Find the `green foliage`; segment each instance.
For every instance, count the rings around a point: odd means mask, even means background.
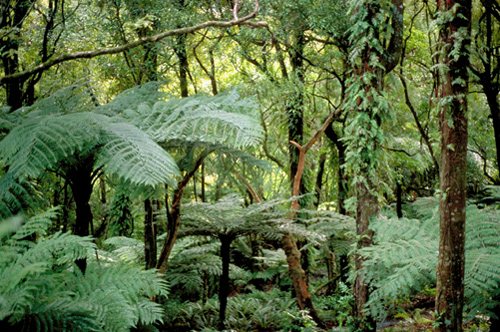
[[[96,167],[104,167],[105,171],[118,176],[135,184],[150,185],[165,182],[175,186],[175,178],[178,174],[177,166],[172,158],[143,132],[130,124],[117,122],[111,118],[93,113],[88,112],[62,115],[52,115],[44,117],[28,119],[20,125],[13,129],[0,143],[0,156],[10,167],[10,172],[17,176],[26,176],[37,177],[44,171],[76,162],[72,158],[79,156],[97,155]]]
[[[131,201],[127,192],[123,186],[117,190],[110,205],[108,214],[110,221],[110,236],[131,236],[134,230],[134,220],[132,215],[131,206]]]
[[[435,279],[438,256],[439,225],[438,202],[437,198],[423,198],[410,205],[407,212],[417,219],[403,219],[381,217],[378,221],[373,223],[372,227],[375,232],[375,245],[361,250],[361,254],[367,258],[365,263],[366,278],[374,288],[370,296],[369,305],[374,316],[383,318],[389,311],[393,310],[394,300],[408,297],[423,290],[426,286],[435,284]],[[500,252],[497,245],[500,232],[498,221],[500,217],[498,210],[487,208],[480,209],[474,205],[467,206],[466,240],[465,294],[466,302],[465,309],[469,320],[479,313],[489,315],[489,308],[495,304],[491,297],[497,294],[500,281],[500,271],[497,267],[500,259]]]
[[[338,292],[332,295],[326,296],[321,297],[317,299],[317,303],[316,308],[323,312],[322,317],[327,317],[328,321],[334,322],[340,327],[347,326],[352,323],[352,316],[354,305],[354,297],[350,289],[345,283],[339,282]]]
[[[235,296],[228,299],[227,316],[226,322],[228,330],[234,330],[243,332],[280,330],[285,331],[319,331],[316,325],[306,311],[302,311],[294,308],[294,300],[290,298],[289,294],[273,288],[270,292],[255,291],[248,294]],[[218,331],[218,321],[216,320],[219,305],[215,299],[211,299],[205,303],[198,302],[194,303],[185,302],[181,304],[167,302],[167,317],[173,318],[165,323],[171,330],[181,327],[194,331]]]
[[[22,179],[18,179],[13,176],[12,173],[8,173],[0,178],[0,218],[6,218],[17,214],[24,210],[24,209],[33,199],[32,187],[30,183]]]
[[[95,112],[112,117],[122,114],[126,110],[137,109],[141,103],[151,105],[159,101],[167,98],[169,96],[162,89],[165,82],[149,82],[144,84],[133,87],[122,92],[118,95],[109,103],[99,106],[95,111]]]
[[[99,256],[112,254],[110,258],[112,260],[116,258],[121,260],[127,263],[132,264],[139,266],[144,263],[144,241],[128,237],[122,236],[115,236],[107,239],[103,244],[108,248],[107,252],[99,252]]]
[[[280,240],[283,235],[292,235],[298,238],[313,241],[325,241],[326,237],[321,233],[308,229],[305,224],[323,221],[334,222],[338,231],[343,227],[337,224],[353,219],[328,211],[313,211],[301,210],[302,217],[292,220],[289,215],[290,211],[287,207],[291,200],[272,200],[256,203],[243,207],[243,199],[237,195],[228,195],[213,204],[205,203],[195,203],[185,205],[185,211],[182,217],[183,222],[180,230],[180,234],[195,235],[230,235],[235,237],[245,234],[259,235],[269,240]]]
[[[189,236],[180,238],[175,245],[170,259],[166,277],[173,290],[173,295],[178,295],[187,298],[198,298],[203,296],[204,288],[204,280],[214,280],[222,274],[222,264],[218,252],[219,244],[212,240]]]
[[[166,142],[180,140],[187,142],[201,142],[215,144],[222,144],[226,146],[239,149],[245,147],[256,145],[262,138],[262,128],[254,113],[256,102],[250,99],[241,99],[236,89],[210,98],[203,95],[197,95],[186,98],[178,99],[173,98],[166,102],[162,101],[155,103],[152,107],[146,104],[141,104],[135,109],[128,108],[124,111],[123,118],[146,131],[156,142]]]
[[[96,248],[90,237],[81,237],[59,232],[49,236],[44,236],[51,223],[51,219],[56,218],[56,211],[51,210],[27,220],[23,225],[19,227],[20,218],[3,221],[0,226],[0,319],[2,330],[14,331],[127,331],[139,325],[150,325],[161,320],[163,312],[160,306],[150,301],[149,298],[161,294],[167,294],[168,290],[164,281],[158,278],[155,270],[143,271],[136,267],[122,265],[113,261],[103,262],[91,262],[83,275],[73,262],[88,256]],[[37,241],[29,240],[37,237]]]
[[[392,26],[388,23],[394,14],[392,10],[392,3],[388,1],[361,0],[363,1],[352,1],[350,10],[353,14],[352,19],[353,24],[349,30],[349,39],[352,43],[349,59],[352,69],[352,74],[346,92],[348,97],[344,110],[348,120],[344,131],[346,135],[341,139],[347,144],[345,166],[352,174],[352,186],[356,188],[359,183],[373,192],[374,190],[367,180],[369,178],[371,183],[384,183],[379,174],[391,174],[388,170],[387,153],[383,147],[387,146],[389,141],[388,133],[382,129],[382,125],[391,119],[391,110],[389,106],[387,93],[382,89],[385,74],[384,61],[390,55],[386,54],[385,45],[391,38],[393,31]],[[372,193],[377,196],[383,187]]]

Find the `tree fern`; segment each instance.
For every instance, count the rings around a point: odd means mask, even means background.
[[[135,110],[142,104],[147,104],[151,105],[158,101],[167,99],[170,95],[165,92],[162,89],[165,82],[161,81],[155,81],[153,82],[148,82],[144,84],[133,87],[122,92],[118,95],[109,103],[99,106],[95,111],[100,114],[106,115],[112,117],[122,114],[128,110]]]
[[[8,176],[16,181],[6,181],[0,184],[0,206],[4,215],[8,216],[10,211],[16,213],[24,204],[18,197],[22,188],[14,184],[28,177],[39,177],[45,170],[55,170],[63,175],[73,173],[79,160],[92,161],[94,170],[102,168],[107,173],[118,176],[127,183],[151,186],[165,183],[172,187],[176,186],[179,170],[173,158],[152,140],[166,144],[181,140],[185,143],[199,143],[212,144],[208,151],[221,150],[238,158],[256,161],[245,154],[234,150],[258,143],[262,135],[261,125],[252,114],[256,104],[248,99],[240,99],[236,90],[214,97],[197,96],[180,100],[171,99],[167,102],[157,100],[165,97],[164,93],[158,90],[159,83],[131,89],[118,96],[107,106],[93,107],[88,100],[87,84],[79,82],[72,86],[61,90],[20,113],[21,124],[13,127],[0,143],[0,158],[9,168]],[[4,183],[7,188],[1,188]]]
[[[93,109],[95,106],[91,99],[90,88],[90,82],[83,80],[78,80],[72,84],[59,90],[44,98],[36,102],[31,106],[22,108],[16,111],[17,114],[22,114],[31,118],[40,117],[57,114],[67,114],[72,113],[87,112]]]
[[[175,186],[175,178],[178,174],[178,170],[171,156],[162,149],[143,132],[129,124],[116,122],[108,117],[93,113],[78,113],[58,116],[54,115],[46,117],[30,119],[13,129],[0,143],[0,157],[8,164],[14,175],[38,177],[45,170],[60,167],[61,163],[70,164],[72,155],[83,155],[96,154],[98,158],[96,167],[105,166],[105,170],[135,184],[150,185],[160,183],[168,183]]]
[[[65,233],[60,233],[47,237],[42,237],[35,243],[22,238],[35,231],[39,234],[44,232],[50,225],[49,219],[54,217],[54,210],[28,220],[14,235],[8,235],[18,223],[14,220],[2,222],[0,230],[3,239],[0,255],[0,319],[2,330],[23,331],[127,331],[138,325],[148,325],[161,320],[163,313],[159,305],[150,301],[151,297],[169,292],[166,283],[159,278],[154,270],[145,271],[133,266],[128,266],[112,261],[90,263],[84,275],[74,266],[73,261],[84,256],[95,247],[90,238],[80,237]]]
[[[32,187],[30,183],[23,179],[16,178],[12,173],[8,173],[0,178],[0,218],[6,218],[17,214],[24,210],[26,206],[27,206],[35,199],[32,194]]]
[[[422,219],[413,219],[381,218],[372,225],[376,235],[374,246],[360,251],[367,259],[364,264],[366,275],[374,289],[370,296],[369,305],[373,314],[381,318],[390,310],[395,299],[405,297],[422,290],[425,286],[434,284],[438,257],[439,217],[436,213],[437,199],[418,199],[410,207],[409,212],[426,217]],[[472,318],[478,313],[488,314],[488,308],[493,305],[492,296],[497,293],[500,282],[500,251],[498,247],[498,241],[500,233],[500,226],[498,222],[500,214],[497,210],[487,209],[479,209],[474,205],[468,205],[467,210],[465,292],[467,314]]]
[[[199,95],[181,99],[172,99],[166,102],[162,101],[155,103],[152,107],[146,104],[142,104],[135,109],[129,109],[123,113],[123,117],[148,133],[158,142],[168,142],[172,140],[180,140],[191,142],[221,143],[234,148],[241,148],[257,144],[261,140],[263,133],[259,120],[253,113],[256,105],[252,100],[246,99],[239,100],[239,96],[236,89],[227,93],[211,97],[207,97]]]
[[[165,183],[172,186],[176,186],[176,179],[179,175],[178,169],[176,164],[172,157],[163,149],[151,140],[148,135],[134,126],[126,123],[111,123],[103,129],[101,140],[104,145],[100,151],[96,167],[102,166],[106,172],[117,175],[121,178],[129,181],[135,184],[153,186],[161,183]]]

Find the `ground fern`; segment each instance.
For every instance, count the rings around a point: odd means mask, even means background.
[[[367,280],[373,289],[368,304],[372,314],[381,319],[393,308],[394,300],[408,297],[423,290],[425,286],[434,286],[438,256],[439,226],[439,215],[437,214],[438,200],[426,198],[418,200],[407,208],[416,216],[421,216],[423,219],[391,218],[382,217],[371,225],[375,233],[375,245],[359,252],[367,258],[364,264]],[[465,287],[466,309],[468,317],[472,318],[478,313],[489,315],[489,308],[495,305],[491,297],[499,292],[500,276],[500,250],[498,246],[500,231],[500,211],[488,208],[480,209],[475,205],[467,205]]]
[[[90,261],[84,274],[73,264],[74,260],[83,258],[96,249],[91,238],[75,236],[71,234],[59,232],[50,236],[44,235],[51,224],[51,220],[57,216],[55,211],[48,212],[29,219],[21,227],[19,218],[0,222],[0,324],[3,331],[128,331],[133,327],[140,325],[146,326],[161,321],[163,314],[162,308],[157,304],[150,301],[151,297],[168,293],[169,289],[164,281],[160,279],[154,270],[144,271],[137,267],[110,260],[100,261]]]

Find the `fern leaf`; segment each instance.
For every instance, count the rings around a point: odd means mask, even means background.
[[[22,179],[15,178],[13,173],[6,173],[0,180],[0,218],[3,219],[22,213],[27,207],[29,207],[34,200],[32,193],[32,187],[30,183]]]
[[[33,234],[40,234],[45,235],[48,228],[52,225],[53,221],[57,218],[60,208],[59,207],[55,207],[44,212],[38,214],[28,219],[17,231],[11,238],[13,241],[17,241],[27,237]]]
[[[173,98],[167,102],[157,102],[151,107],[144,105],[137,109],[126,113],[125,117],[133,121],[140,128],[146,131],[158,142],[167,142],[178,139],[190,142],[220,143],[235,148],[240,148],[255,145],[261,140],[263,133],[260,123],[248,110],[254,108],[255,104],[247,100],[246,102],[241,101],[233,105],[224,103],[234,102],[236,95],[229,95],[232,97],[206,97],[198,95],[178,100]]]
[[[101,125],[109,120],[105,117],[89,113],[81,113],[31,119],[16,127],[0,142],[0,157],[7,163],[15,176],[29,176],[36,177],[42,172],[53,167],[59,162],[76,152],[85,153],[95,147]]]
[[[65,114],[81,112],[87,112],[94,108],[91,98],[91,94],[89,93],[90,85],[88,81],[80,80],[53,93],[49,96],[36,102],[29,107],[23,109],[23,114],[27,114],[27,117],[31,118],[59,114]]]
[[[178,168],[172,157],[159,146],[151,140],[147,134],[132,125],[124,123],[114,123],[103,128],[106,135],[103,135],[102,141],[104,144],[99,155],[97,166],[103,166],[108,173],[116,175],[135,184],[153,186],[162,183],[166,183],[170,186],[174,187],[177,185],[176,178],[180,176]]]
[[[112,117],[119,115],[125,111],[123,110],[129,110],[138,108],[142,103],[152,104],[160,100],[163,100],[167,98],[168,94],[160,90],[165,83],[163,80],[159,82],[150,82],[130,88],[117,95],[111,102],[98,107],[95,112]],[[133,117],[128,120],[134,120]]]

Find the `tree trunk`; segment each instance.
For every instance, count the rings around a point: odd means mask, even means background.
[[[348,109],[356,110],[357,115],[349,120],[350,137],[347,144],[346,162],[354,172],[354,186],[357,198],[356,221],[356,233],[359,238],[357,248],[361,249],[372,245],[373,239],[373,232],[369,228],[372,219],[376,218],[379,210],[377,180],[380,165],[378,160],[383,149],[383,130],[381,126],[388,111],[388,107],[383,93],[385,76],[398,64],[402,51],[403,23],[403,0],[392,0],[392,7],[390,11],[377,0],[364,0],[356,9],[357,30],[356,35],[352,35],[353,41],[352,49],[357,49],[357,56],[352,59],[353,75],[348,92]],[[356,277],[354,284],[355,312],[356,317],[355,324],[358,331],[370,332],[376,329],[375,321],[366,307],[370,292],[370,286],[364,277],[363,268],[364,259],[361,255],[355,254],[354,258]],[[393,30],[389,43],[381,36],[388,33],[386,25],[390,18]]]
[[[490,81],[483,84],[483,89],[487,99],[493,124],[494,133],[496,150],[496,156],[497,168],[500,173],[500,108],[497,95],[498,97],[499,91],[496,89],[494,89],[495,84],[489,80]]]
[[[181,206],[183,194],[190,180],[194,175],[206,156],[206,152],[202,152],[201,156],[198,159],[192,170],[184,175],[183,179],[179,183],[177,189],[175,189],[170,208],[168,211],[167,232],[167,236],[165,239],[157,264],[157,268],[160,274],[164,274],[168,265],[168,260],[173,247],[177,238],[178,228],[180,224],[180,220]]]
[[[282,239],[283,248],[285,252],[291,280],[294,291],[295,291],[297,303],[300,310],[308,310],[313,319],[319,326],[323,326],[323,322],[319,317],[312,303],[311,296],[309,290],[305,273],[301,265],[301,254],[297,247],[296,240],[288,235],[284,235]]]
[[[295,43],[294,47],[290,52],[290,60],[293,71],[300,85],[298,89],[299,92],[289,98],[287,108],[289,142],[295,142],[302,145],[303,137],[303,128],[304,124],[303,113],[303,86],[304,80],[303,69],[303,52],[306,42],[303,27],[301,27],[294,34]],[[292,285],[295,292],[298,306],[302,310],[307,309],[314,320],[318,325],[322,326],[323,322],[319,317],[313,305],[307,282],[307,277],[301,263],[301,255],[298,249],[296,239],[290,236],[285,235],[282,240],[283,246],[287,259]],[[290,143],[289,148],[290,177],[293,186],[295,177],[299,169],[299,163],[300,149]],[[299,195],[304,194],[305,190],[304,181],[300,181]]]
[[[402,186],[399,180],[397,180],[396,185],[396,206],[397,216],[398,218],[402,218],[403,217],[402,206]]]
[[[340,277],[341,273],[339,272],[339,268],[337,262],[337,258],[334,252],[330,251],[328,247],[324,250],[326,251],[325,258],[326,263],[327,267],[328,277],[327,291],[326,295],[333,295],[337,288],[338,284],[338,280]]]
[[[337,147],[338,153],[339,165],[337,174],[338,176],[338,213],[346,216],[347,212],[345,206],[345,201],[348,197],[348,178],[346,172],[342,166],[345,162],[345,157],[346,147],[344,141],[338,141]]]
[[[346,143],[344,141],[340,140],[339,136],[334,129],[331,124],[325,131],[326,136],[329,138],[336,147],[338,152],[338,166],[337,176],[338,191],[337,212],[344,215],[346,214],[345,201],[348,197],[348,181],[346,172],[342,166],[345,162]]]
[[[301,145],[303,140],[303,129],[304,125],[303,112],[304,103],[303,98],[303,86],[304,80],[303,69],[303,60],[302,55],[305,45],[305,37],[303,31],[298,31],[295,36],[296,44],[291,54],[290,62],[291,62],[293,71],[300,85],[297,92],[289,97],[287,104],[287,110],[289,142],[293,141]],[[290,180],[294,178],[298,168],[299,156],[300,151],[295,146],[290,143],[289,146]],[[300,194],[305,193],[302,180]]]
[[[322,153],[319,157],[318,173],[317,173],[315,190],[316,192],[316,199],[315,204],[316,208],[318,208],[320,204],[321,200],[321,194],[323,182],[323,177],[325,168],[326,160],[326,153]]]
[[[154,216],[153,205],[150,199],[146,199],[144,202],[145,210],[146,213],[144,223],[144,233],[145,255],[145,263],[146,269],[151,269],[156,267],[157,261],[157,256],[156,235],[154,223]]]
[[[90,235],[90,224],[92,223],[93,217],[89,202],[93,187],[92,184],[92,180],[93,158],[87,158],[81,162],[79,166],[70,169],[66,171],[66,176],[71,187],[76,207],[76,219],[73,231],[73,234],[80,236],[86,236]],[[80,259],[75,262],[82,272],[85,273],[86,265],[86,259]]]
[[[179,79],[180,85],[181,97],[188,97],[189,94],[188,89],[188,61],[186,49],[186,35],[181,35],[176,37],[176,41],[175,52],[179,61]]]
[[[500,88],[498,73],[500,68],[500,64],[498,61],[498,55],[495,55],[496,46],[493,41],[494,33],[494,24],[492,19],[495,12],[493,5],[494,1],[488,0],[486,1],[481,1],[485,10],[486,21],[484,26],[486,30],[485,57],[481,61],[484,67],[484,72],[479,74],[480,80],[479,82],[482,86],[488,103],[493,124],[496,149],[496,154],[497,168],[500,172],[500,107],[498,99]],[[498,23],[500,23],[500,19],[496,16]]]
[[[0,39],[0,55],[5,75],[16,74],[19,70],[19,41],[21,37],[19,33],[14,31],[21,28],[25,18],[33,6],[31,0],[22,0],[11,3],[5,1],[0,7],[2,17],[0,17],[0,28],[10,32],[12,31],[12,36],[5,37]],[[17,78],[5,83],[7,105],[11,107],[11,112],[23,106],[23,90],[24,80]]]
[[[220,304],[219,317],[219,328],[221,331],[226,328],[225,323],[226,316],[227,300],[229,292],[229,275],[230,253],[230,249],[231,243],[234,237],[230,235],[220,235],[219,238],[221,242],[221,253],[220,253],[222,260],[222,273],[220,277],[219,290],[219,300]]]
[[[188,60],[186,46],[186,33],[175,37],[175,46],[174,51],[179,61],[179,78],[181,97],[184,98],[189,96],[188,88]],[[186,7],[185,0],[177,0],[177,5],[181,11]]]
[[[361,183],[357,186],[357,195],[358,203],[356,213],[356,233],[360,238],[357,247],[358,249],[367,247],[372,245],[373,241],[373,231],[369,227],[371,220],[377,216],[378,212],[378,203],[377,198],[373,193],[373,189],[374,185],[370,179],[367,179],[367,186]],[[375,331],[376,325],[374,320],[371,315],[364,312],[366,304],[368,300],[370,291],[369,286],[364,279],[364,275],[358,272],[354,284],[354,291],[356,315],[358,319],[357,326],[361,331]],[[357,272],[362,269],[364,260],[360,255],[355,255],[355,268]]]
[[[440,208],[440,236],[437,272],[436,300],[437,322],[436,332],[450,331],[457,332],[462,332],[462,314],[464,302],[465,232],[467,129],[467,107],[469,52],[467,48],[470,43],[471,0],[451,0],[441,3],[441,12],[456,11],[453,19],[440,27],[440,41],[444,51],[440,62],[447,66],[448,70],[442,75],[443,80],[439,89],[439,96],[443,104],[440,115],[441,145],[440,186],[441,191]],[[460,54],[456,57],[448,54],[452,52]],[[455,48],[459,43],[459,50]]]

